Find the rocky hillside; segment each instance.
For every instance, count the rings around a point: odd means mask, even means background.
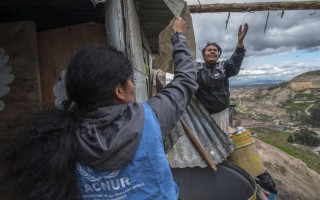
[[[296,125],[302,125],[319,126],[320,120],[317,120],[318,116],[310,116],[320,108],[320,70],[302,74],[294,78],[290,81],[270,88],[244,88],[231,91],[231,97],[234,102],[237,102],[236,110],[240,113],[242,121],[242,125],[251,127],[260,126],[266,126],[270,128],[282,125],[280,128],[289,128]]]
[[[318,71],[313,71],[302,74],[292,79],[288,84],[289,88],[293,90],[294,91],[303,91],[311,89],[320,89],[320,70],[316,70]]]
[[[276,148],[257,139],[256,138],[255,142],[260,156],[264,164],[264,165],[275,181],[277,186],[278,192],[278,197],[283,200],[320,200],[320,176],[318,173],[306,166],[306,164],[300,160],[293,157]]]
[[[316,126],[320,121],[320,117],[314,114],[320,113],[320,70],[302,74],[285,83],[269,88],[244,88],[231,91],[231,98],[236,104],[236,112],[234,118],[238,125],[248,128],[258,128],[256,127],[266,128],[289,134],[295,132],[301,126],[306,126],[320,134],[320,127]],[[283,151],[275,147],[265,143],[257,139],[256,144],[257,148],[265,166],[275,180],[277,184],[279,192],[278,197],[283,200],[302,200],[306,199],[315,200],[320,200],[320,175],[315,171],[311,169],[302,161],[289,155]],[[316,122],[313,124],[310,122]]]

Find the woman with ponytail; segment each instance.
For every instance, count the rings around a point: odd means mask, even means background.
[[[68,100],[63,102],[62,106],[64,110],[55,110],[41,114],[34,122],[32,126],[19,137],[9,149],[6,155],[6,171],[3,183],[7,199],[39,200],[104,199],[114,200],[119,199],[178,199],[179,186],[174,182],[166,156],[163,148],[162,137],[169,133],[185,109],[198,86],[196,82],[196,73],[185,35],[186,25],[182,18],[177,18],[173,27],[174,33],[172,37],[173,53],[175,64],[175,78],[161,92],[147,101],[142,103],[135,102],[135,88],[133,82],[133,67],[123,53],[111,47],[101,46],[88,47],[78,52],[69,65],[66,76],[66,87]]]

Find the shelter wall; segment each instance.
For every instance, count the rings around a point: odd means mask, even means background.
[[[6,53],[9,57],[9,60],[6,66],[10,66],[12,70],[7,75],[12,74],[14,77],[13,81],[7,85],[0,85],[0,87],[4,87],[8,86],[10,88],[10,92],[2,97],[1,98],[5,105],[4,109],[0,113],[0,149],[5,143],[4,138],[13,133],[15,129],[17,129],[24,125],[28,116],[40,110],[41,100],[41,91],[39,83],[40,81],[39,73],[38,56],[37,39],[35,23],[31,21],[18,22],[4,23],[0,24],[0,46],[5,49]]]
[[[139,17],[134,4],[134,1],[125,1],[124,7],[125,13],[125,20],[127,24],[126,31],[127,48],[127,52],[128,56],[132,63],[134,67],[134,82],[136,89],[136,102],[140,102],[144,101],[148,99],[149,71],[151,64],[152,66],[150,55],[149,45],[142,30],[141,29]],[[149,67],[145,66],[148,65]]]
[[[54,108],[54,103],[55,97],[53,93],[53,87],[55,83],[59,81],[61,72],[63,69],[67,68],[69,62],[75,53],[82,48],[94,44],[104,44],[106,41],[106,36],[104,26],[100,24],[92,23],[87,23],[60,28],[59,28],[41,32],[37,33],[38,38],[39,58],[40,71],[42,92],[43,110],[48,110]]]

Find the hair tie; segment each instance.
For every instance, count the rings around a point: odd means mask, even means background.
[[[73,101],[68,100],[64,100],[63,102],[62,100],[61,106],[63,109],[64,110],[69,112],[72,113],[76,110],[77,106],[77,103]]]

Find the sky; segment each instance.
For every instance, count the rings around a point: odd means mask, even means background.
[[[241,70],[238,75],[230,79],[230,85],[249,82],[259,83],[263,80],[274,80],[287,81],[298,75],[308,71],[320,70],[320,10],[295,10],[293,11],[285,11],[283,17],[280,16],[281,11],[270,11],[266,32],[264,33],[265,26],[268,12],[263,11],[259,11],[252,13],[231,13],[228,24],[226,31],[225,29],[228,13],[204,13],[192,14],[193,25],[197,49],[197,61],[203,61],[201,51],[207,42],[217,42],[222,48],[222,54],[220,60],[224,60],[229,58],[235,49],[237,42],[237,33],[240,26],[247,22],[249,26],[249,30],[244,41],[246,50],[246,55],[242,64]],[[201,4],[223,3],[258,2],[250,0],[226,0],[222,1],[216,0],[199,0]],[[187,0],[188,5],[195,4],[199,4],[197,0]]]

